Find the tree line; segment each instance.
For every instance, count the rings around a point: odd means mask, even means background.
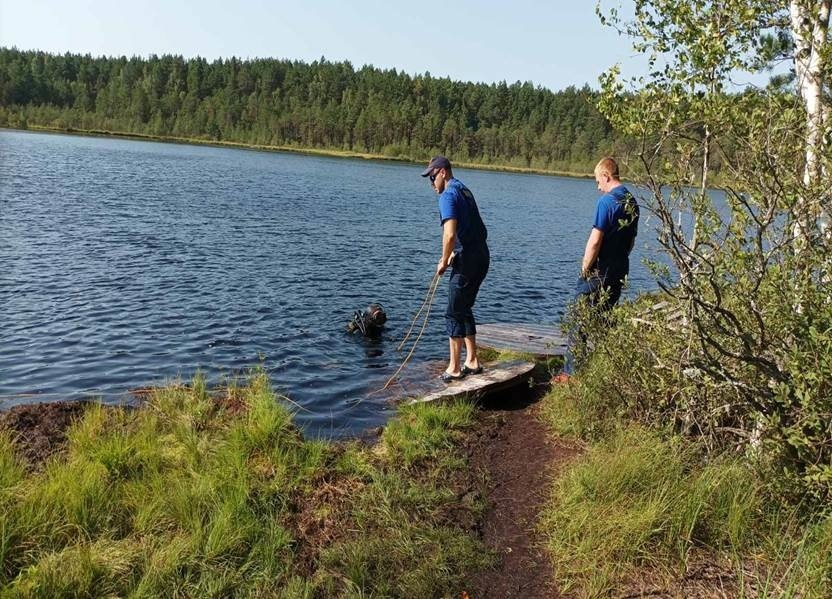
[[[595,106],[598,94],[585,86],[555,92],[528,82],[473,83],[365,66],[357,69],[349,62],[332,62],[322,58],[311,63],[278,59],[186,59],[181,56],[102,57],[0,48],[0,125],[22,127],[33,125],[64,129],[82,129],[270,145],[354,151],[420,160],[440,152],[461,161],[558,170],[590,170],[599,155],[613,151],[613,129]]]

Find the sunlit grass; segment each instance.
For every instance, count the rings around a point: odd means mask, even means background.
[[[754,475],[738,464],[731,462],[698,466],[692,451],[679,443],[661,440],[643,428],[630,428],[613,435],[610,440],[592,447],[557,480],[541,525],[566,588],[580,588],[587,596],[598,596],[613,588],[639,567],[670,570],[684,566],[689,552],[694,546],[740,553],[747,549],[753,528],[750,523],[760,513],[761,501]]]
[[[388,424],[382,437],[382,444],[390,459],[407,466],[428,459],[446,460],[449,456],[448,451],[460,437],[460,431],[473,425],[474,408],[472,404],[463,402],[453,402],[438,408],[435,404],[419,403],[407,406],[400,411],[398,418]]]
[[[588,441],[587,450],[578,460],[566,466],[550,491],[550,498],[541,517],[540,532],[547,538],[559,587],[583,597],[602,597],[647,573],[670,582],[685,573],[692,553],[728,564],[740,596],[779,597],[829,597],[832,584],[832,519],[802,514],[800,510],[776,503],[752,468],[737,455],[703,462],[702,453],[688,440],[629,424],[615,412],[614,405],[584,386],[581,376],[554,387],[544,400],[542,415],[556,434]]]
[[[213,397],[200,376],[190,385],[173,385],[155,391],[140,410],[90,406],[67,434],[67,448],[38,469],[28,471],[16,455],[12,439],[0,434],[0,545],[2,597],[129,596],[133,597],[318,596],[381,596],[420,587],[435,597],[453,588],[474,565],[482,564],[482,552],[473,538],[443,518],[443,506],[456,498],[449,485],[455,470],[465,465],[458,448],[459,433],[473,422],[470,404],[406,408],[385,432],[377,448],[304,440],[292,423],[292,414],[272,391],[265,375],[257,372],[247,385],[231,389],[235,405]],[[425,466],[411,477],[406,473],[419,465]]]

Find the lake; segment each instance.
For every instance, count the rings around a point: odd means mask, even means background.
[[[436,195],[420,174],[424,165],[0,130],[0,409],[21,403],[97,397],[110,404],[131,400],[130,390],[190,377],[199,369],[215,384],[259,365],[267,370],[276,389],[298,403],[297,421],[308,434],[329,437],[350,435],[383,423],[394,408],[387,400],[367,394],[381,387],[405,357],[395,349],[426,294],[441,249]],[[492,265],[474,309],[478,322],[558,323],[571,295],[598,196],[594,180],[457,169],[454,174],[473,191],[489,231]],[[408,368],[416,372],[447,354],[443,317],[447,283],[441,284],[428,327]],[[383,338],[373,342],[344,333],[351,314],[374,300],[382,303],[389,317]],[[647,253],[648,223],[643,222],[632,261],[630,295],[655,285],[641,261]]]

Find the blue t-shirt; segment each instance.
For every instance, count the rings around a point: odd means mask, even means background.
[[[596,208],[595,220],[593,227],[603,232],[603,239],[596,266],[602,278],[617,282],[624,278],[629,273],[629,254],[638,231],[639,208],[635,198],[624,185],[620,185],[599,198]]]
[[[473,194],[463,183],[453,177],[448,181],[445,189],[439,197],[440,225],[450,219],[457,219],[457,231],[454,250],[458,256],[464,251],[469,254],[484,254],[488,253],[487,244],[487,230],[482,220]]]

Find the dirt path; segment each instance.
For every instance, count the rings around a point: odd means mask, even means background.
[[[499,558],[493,569],[476,573],[468,594],[471,599],[555,598],[560,596],[552,582],[552,567],[535,528],[539,513],[552,479],[563,464],[578,452],[575,448],[557,443],[545,428],[538,415],[540,397],[546,392],[546,384],[531,390],[522,389],[488,398],[483,404],[481,413],[483,442],[479,446],[479,455],[471,455],[473,466],[485,472],[489,480],[488,506],[482,529],[484,542]]]

